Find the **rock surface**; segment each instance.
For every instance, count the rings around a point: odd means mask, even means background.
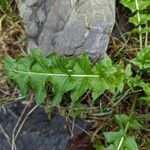
[[[19,11],[20,9],[20,16],[22,17],[26,31],[28,35],[28,49],[33,48],[40,48],[45,55],[54,50],[60,54],[71,55],[77,55],[81,53],[86,50],[88,52],[91,59],[96,60],[98,59],[106,52],[109,40],[110,35],[114,26],[115,20],[115,0],[17,0]]]
[[[67,145],[70,139],[71,133],[68,127],[72,128],[72,123],[68,121],[58,113],[59,112],[55,109],[52,114],[52,118],[50,122],[47,118],[47,116],[44,111],[41,107],[37,107],[32,114],[28,117],[21,130],[15,142],[17,150],[67,150]],[[7,139],[2,131],[2,128],[7,133],[10,138],[11,139],[13,130],[20,115],[24,108],[24,104],[20,102],[16,102],[8,106],[7,105],[5,112],[1,107],[0,110],[0,150],[11,150],[11,142],[10,140],[10,144],[7,140]],[[75,119],[75,124],[81,128],[86,130],[91,126],[90,124],[85,122],[80,119]],[[75,126],[74,125],[74,129],[72,133],[75,135],[78,134],[83,133],[83,131]],[[27,110],[25,114],[27,114],[33,107],[34,106],[30,106]]]

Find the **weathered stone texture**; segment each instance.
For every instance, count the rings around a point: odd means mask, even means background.
[[[49,52],[54,50],[60,53],[67,55],[71,55],[75,54],[76,55],[83,52],[85,50],[87,50],[91,58],[95,60],[100,57],[106,52],[109,40],[109,38],[115,22],[115,0],[18,0],[18,7],[20,11],[20,14],[23,19],[24,25],[29,38],[28,41],[28,49],[33,48],[40,48],[44,54],[48,54]]]

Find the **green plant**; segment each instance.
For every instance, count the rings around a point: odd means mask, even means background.
[[[137,54],[137,56],[132,60],[128,62],[130,62],[135,65],[134,66],[134,73],[132,73],[131,69],[129,66],[127,82],[129,90],[133,91],[134,93],[135,88],[140,88],[143,93],[140,97],[135,96],[135,99],[129,116],[122,114],[118,115],[120,114],[115,115],[116,121],[118,124],[120,128],[116,131],[105,132],[104,134],[107,141],[107,142],[111,144],[105,149],[112,150],[138,150],[138,147],[134,136],[132,136],[128,135],[128,131],[131,129],[138,130],[143,129],[143,127],[137,120],[133,115],[134,111],[135,111],[134,108],[136,104],[136,100],[139,98],[140,102],[144,101],[148,104],[150,104],[150,84],[147,80],[142,77],[143,73],[143,72],[149,76],[150,62],[150,48],[148,44],[149,37],[148,37],[150,30],[149,24],[150,22],[150,15],[148,11],[149,11],[150,1],[148,0],[120,0],[120,3],[124,5],[126,7],[131,10],[132,14],[133,15],[129,18],[129,22],[133,24],[135,28],[130,32],[134,33],[138,33],[139,35],[140,50]],[[98,150],[104,149],[102,145],[103,144],[98,144],[94,147]]]
[[[101,129],[104,134],[105,138],[99,138],[103,141],[95,142],[94,146],[96,150],[106,150],[104,149],[113,150],[137,150],[138,148],[136,141],[136,136],[131,131],[140,130],[144,128],[139,122],[138,118],[133,115],[135,114],[142,115],[138,112],[136,112],[135,106],[138,107],[136,101],[140,99],[140,104],[145,102],[150,105],[150,84],[148,79],[143,76],[143,71],[149,76],[150,62],[150,49],[148,46],[148,34],[150,31],[150,27],[148,27],[150,20],[150,16],[148,13],[148,6],[150,6],[149,0],[121,0],[121,3],[132,11],[133,15],[128,21],[136,27],[131,31],[134,33],[139,33],[140,50],[134,59],[127,62],[129,63],[125,68],[124,62],[120,61],[118,64],[113,62],[111,58],[107,55],[105,57],[102,61],[98,61],[95,65],[91,63],[86,53],[76,57],[68,57],[62,56],[52,53],[46,57],[41,54],[37,49],[32,49],[30,55],[13,59],[7,55],[4,61],[4,70],[9,79],[13,80],[18,86],[22,94],[23,95],[27,95],[29,90],[33,91],[35,95],[35,100],[38,105],[42,104],[46,98],[50,99],[52,101],[47,101],[48,106],[44,106],[47,113],[51,114],[52,107],[58,105],[62,102],[62,98],[65,93],[69,92],[72,101],[71,102],[72,108],[67,102],[67,106],[65,109],[64,114],[72,117],[77,116],[81,117],[83,110],[87,110],[89,114],[90,105],[97,111],[94,110],[94,116],[90,110],[90,114],[99,119],[104,117],[111,121],[117,122],[118,127],[114,130],[110,127],[106,127],[107,123],[99,122],[101,123],[97,130],[95,136]],[[9,5],[5,5],[8,1],[0,1],[0,25],[5,18],[12,20],[11,19],[12,9],[9,9],[13,1],[8,0]],[[81,104],[82,95],[87,91],[91,93],[92,101],[99,99],[93,104]],[[123,109],[119,110],[120,105],[124,108],[123,104],[124,100],[129,107],[133,101],[132,111]],[[46,88],[48,84],[52,89],[52,94],[47,93]],[[102,96],[106,96],[109,100],[108,105],[106,100],[104,98],[104,104],[102,104]],[[137,94],[135,89],[140,89],[140,93]],[[116,114],[114,119],[111,115]],[[128,97],[128,101],[126,101],[126,97]],[[104,127],[100,127],[102,123]],[[141,113],[146,113],[146,110]],[[133,96],[135,99],[131,100]],[[124,115],[129,113],[131,114],[127,115]],[[51,115],[49,115],[50,120]]]
[[[53,97],[53,104],[57,106],[60,102],[64,93],[70,91],[71,95],[72,103],[76,102],[87,90],[91,90],[93,100],[95,100],[106,90],[110,91],[111,93],[115,93],[116,90],[121,92],[124,86],[126,75],[126,71],[122,63],[114,65],[113,66],[112,61],[108,55],[103,60],[98,62],[93,66],[85,53],[77,57],[67,58],[63,56],[59,56],[54,53],[50,54],[49,56],[45,57],[36,49],[32,49],[30,55],[15,59],[8,56],[5,58],[4,67],[6,75],[11,79],[17,83],[23,95],[27,94],[28,88],[32,86],[32,89],[35,93],[36,101],[39,105],[43,102],[46,96],[46,92],[45,87],[46,83],[50,83],[52,85]]]
[[[130,116],[128,116],[124,114],[119,115],[115,115],[116,121],[118,124],[120,128],[118,131],[114,132],[105,132],[104,134],[108,142],[112,144],[108,147],[108,150],[125,150],[123,149],[130,150],[138,150],[138,147],[134,137],[133,136],[129,136],[127,133],[128,130],[130,129],[134,129],[139,130],[143,128],[143,127],[137,120],[137,119],[132,116],[133,110],[134,112],[134,106],[133,109],[131,111]],[[132,104],[135,105],[135,104],[136,103]]]
[[[93,146],[95,149],[96,150],[106,150],[106,149],[103,145],[98,142],[97,142],[93,144]]]
[[[141,71],[145,71],[149,72],[150,66],[150,47],[147,47],[145,48],[141,51],[138,52],[136,57],[132,60],[131,61],[132,63],[138,67]]]
[[[137,68],[136,73],[141,75],[143,71],[148,74],[149,74],[150,64],[150,48],[148,45],[148,35],[150,31],[150,27],[148,27],[148,26],[150,22],[150,16],[149,11],[150,1],[148,0],[122,0],[120,1],[125,7],[129,8],[132,12],[133,14],[134,15],[129,18],[129,22],[135,25],[135,27],[133,30],[133,32],[139,33],[140,47],[140,51],[138,52],[136,57],[132,60],[130,62],[134,64]],[[140,76],[136,76],[136,77],[131,79],[130,81],[131,81],[133,85],[131,86],[136,87],[141,87],[145,93],[146,95],[146,97],[142,97],[141,99],[145,100],[149,105],[150,103],[150,85],[148,82],[144,82]],[[145,46],[143,40],[144,39],[143,34],[145,34]]]
[[[133,14],[134,15],[129,18],[129,22],[135,25],[135,29],[132,31],[135,32],[139,33],[140,47],[141,50],[143,47],[147,47],[148,45],[148,32],[150,32],[150,27],[148,27],[150,20],[150,14],[148,12],[148,6],[150,6],[150,4],[149,0],[120,0],[120,3],[124,5],[126,7],[132,11]],[[143,44],[143,33],[145,33],[145,45],[143,46],[144,42]]]
[[[140,74],[135,76],[137,77],[132,78],[131,83],[132,81],[133,87],[141,87],[144,92],[146,96],[142,96],[141,99],[145,101],[148,104],[150,104],[150,83],[148,81],[144,81],[141,76],[143,73],[147,75],[148,76],[150,76],[150,69],[149,71],[150,67],[150,47],[147,47],[145,48],[141,51],[138,52],[136,57],[132,60],[131,61],[134,65],[138,67],[137,69],[137,73]]]

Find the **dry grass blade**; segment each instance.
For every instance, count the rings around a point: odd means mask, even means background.
[[[4,135],[8,143],[11,145],[11,140],[9,136],[5,131],[1,123],[0,124],[0,129],[1,131]]]

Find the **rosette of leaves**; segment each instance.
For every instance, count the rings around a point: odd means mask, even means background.
[[[77,101],[87,90],[91,90],[93,100],[95,100],[106,90],[112,92],[110,93],[114,93],[117,91],[122,91],[124,86],[126,71],[122,63],[113,65],[112,61],[108,55],[101,61],[99,61],[94,65],[91,63],[86,53],[76,57],[68,57],[62,56],[52,53],[46,57],[41,54],[38,49],[32,49],[29,55],[21,57],[13,60],[10,56],[6,56],[4,63],[4,68],[5,72],[9,79],[10,79],[17,83],[22,94],[26,95],[30,86],[35,94],[35,97],[37,104],[41,104],[45,99],[47,95],[45,88],[46,84],[49,83],[51,84],[53,95],[53,105],[58,105],[61,101],[62,97],[66,92],[70,91],[71,98],[73,103]]]

